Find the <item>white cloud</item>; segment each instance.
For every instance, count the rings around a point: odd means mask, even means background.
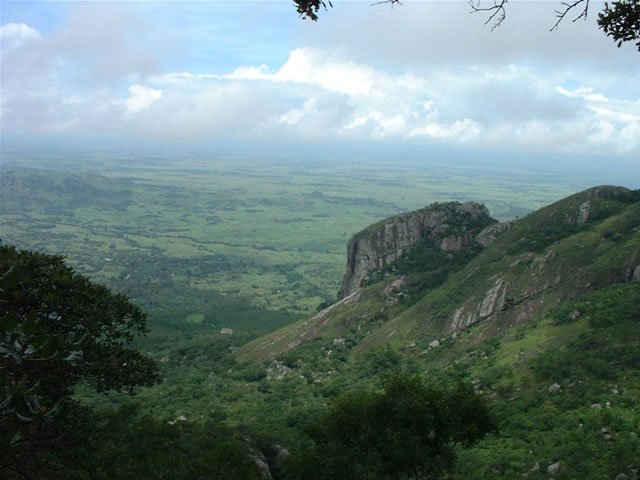
[[[472,65],[465,67],[436,66],[422,76],[401,72],[389,72],[350,61],[321,49],[297,48],[279,68],[272,69],[265,64],[240,66],[227,73],[204,73],[176,72],[147,77],[147,81],[129,84],[127,98],[118,98],[114,91],[110,103],[102,94],[94,98],[69,91],[58,100],[65,112],[77,111],[77,118],[68,113],[63,127],[72,130],[92,116],[94,125],[107,118],[112,128],[166,139],[191,140],[219,137],[246,140],[264,139],[286,141],[382,141],[449,144],[530,151],[583,152],[614,152],[632,154],[640,150],[638,100],[603,96],[593,87],[559,88],[565,73],[553,75],[532,68],[507,65]]]
[[[601,116],[620,123],[640,123],[640,115],[622,112],[600,107],[590,106],[591,111],[592,110]]]
[[[597,37],[583,24],[573,32],[589,32],[585,38],[562,31],[552,41],[541,24],[523,23],[515,3],[509,23],[492,34],[477,15],[470,17],[458,1],[444,7],[438,2],[410,3],[392,11],[359,5],[358,35],[353,35],[355,5],[340,4],[341,12],[316,24],[296,23],[305,33],[287,44],[295,46],[284,57],[279,47],[252,45],[251,60],[233,63],[235,56],[212,62],[213,54],[206,52],[192,65],[177,55],[169,60],[176,70],[163,69],[159,61],[166,48],[153,45],[139,19],[124,8],[73,6],[64,25],[44,35],[25,24],[6,24],[1,29],[3,79],[0,115],[4,128],[31,131],[130,133],[166,139],[199,140],[219,137],[238,140],[395,142],[448,145],[461,144],[472,147],[563,152],[616,152],[627,155],[640,154],[640,69],[596,30]],[[4,44],[19,38],[22,47],[5,51]],[[530,41],[536,31],[542,31],[540,43]],[[523,41],[522,28],[531,35]],[[535,7],[540,19],[544,9]],[[601,52],[611,55],[600,59]]]
[[[13,48],[21,45],[29,41],[40,38],[39,32],[35,29],[24,23],[7,23],[7,24],[0,26],[0,42],[4,48]]]
[[[329,59],[324,52],[316,49],[304,48],[298,48],[291,52],[288,60],[273,77],[274,80],[285,82],[297,82],[317,85],[327,90],[350,95],[369,95],[372,89],[376,72],[369,67],[338,60]]]
[[[640,122],[636,122],[625,126],[620,130],[620,136],[623,144],[619,148],[620,153],[624,153],[637,152],[640,150]]]
[[[381,80],[380,73],[367,66],[359,65],[343,60],[333,58],[324,51],[312,48],[297,48],[291,52],[287,61],[276,72],[269,72],[268,66],[263,64],[257,67],[251,66],[241,66],[226,74],[194,74],[186,72],[165,74],[151,79],[156,83],[166,83],[179,84],[188,81],[213,80],[225,79],[230,80],[261,80],[282,83],[298,83],[318,86],[329,91],[351,95],[369,95],[372,91],[375,82]],[[410,80],[403,79],[406,85],[410,86]]]
[[[482,133],[483,129],[478,123],[470,119],[465,119],[448,124],[440,123],[430,123],[424,126],[413,129],[409,134],[410,137],[418,137],[422,136],[440,139],[453,139],[458,142],[465,143],[477,139]]]
[[[292,126],[297,124],[307,115],[311,112],[317,111],[317,99],[311,98],[305,101],[301,109],[295,108],[279,116],[279,121],[285,125]]]
[[[135,113],[147,108],[154,102],[162,97],[163,90],[159,89],[155,89],[145,86],[136,84],[129,87],[130,97],[125,101],[125,105],[128,112]]]
[[[583,98],[590,101],[601,102],[607,102],[608,98],[603,95],[598,93],[594,93],[594,89],[589,87],[580,87],[574,90],[568,90],[562,87],[556,87],[556,91],[562,95],[573,98]]]

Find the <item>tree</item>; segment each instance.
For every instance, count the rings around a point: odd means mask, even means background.
[[[598,23],[607,35],[617,42],[619,48],[623,42],[636,41],[636,45],[640,52],[640,1],[636,0],[620,0],[613,2],[609,7],[609,3],[605,3],[605,7],[603,11],[598,14]]]
[[[624,42],[635,41],[640,52],[640,0],[614,0],[610,6],[607,2],[603,11],[598,14],[598,26],[617,43],[619,48]],[[506,7],[509,0],[495,0],[488,6],[481,5],[481,0],[469,0],[469,4],[473,12],[488,12],[489,16],[485,23],[491,25],[493,30],[502,24],[506,17]],[[574,0],[561,3],[562,8],[556,11],[556,21],[551,30],[557,29],[560,23],[568,16],[577,13],[571,21],[575,22],[581,19],[586,19],[588,15],[590,0]],[[329,0],[294,0],[298,13],[303,19],[308,18],[314,21],[318,21],[318,13],[321,9],[334,6]],[[401,0],[381,0],[373,3],[374,5],[385,3],[395,5],[401,4]]]
[[[444,472],[452,469],[455,463],[455,447],[460,444],[467,447],[495,428],[485,400],[473,392],[473,387],[465,383],[452,387],[427,382],[421,376],[398,374],[385,378],[383,392],[359,392],[342,395],[306,430],[313,443],[312,447],[301,455],[294,478],[316,478],[375,479],[404,477],[437,479]]]
[[[75,386],[81,383],[90,385],[98,392],[113,390],[133,393],[135,386],[150,386],[160,380],[156,363],[130,346],[136,335],[146,334],[146,315],[124,295],[114,295],[106,287],[92,282],[65,264],[64,257],[17,250],[12,247],[0,245],[0,452],[0,469],[11,468],[20,475],[28,477],[30,469],[39,469],[39,459],[63,451],[69,444],[82,441],[82,434],[72,426],[78,423],[78,414],[87,417],[87,412],[70,399]]]

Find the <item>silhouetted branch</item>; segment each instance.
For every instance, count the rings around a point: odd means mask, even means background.
[[[400,0],[383,0],[372,3],[370,6],[374,6],[384,4],[391,4],[392,6],[396,4],[401,5],[401,4]]]
[[[576,0],[572,2],[562,2],[562,5],[565,7],[564,10],[557,10],[555,11],[557,19],[556,23],[553,26],[549,31],[555,31],[568,13],[579,5],[584,3],[584,7],[580,14],[571,21],[575,22],[581,18],[586,20],[588,12],[589,0]]]
[[[506,13],[505,6],[508,2],[508,0],[494,0],[494,5],[487,7],[480,7],[480,0],[469,0],[469,5],[472,9],[472,13],[481,12],[491,12],[489,18],[485,21],[485,25],[493,22],[491,29],[493,31],[502,24],[506,17]]]

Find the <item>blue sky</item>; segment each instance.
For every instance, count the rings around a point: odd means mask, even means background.
[[[594,19],[602,4],[593,2],[587,22],[563,23],[558,31],[549,33],[559,1],[511,2],[504,24],[491,33],[482,14],[470,14],[466,2],[408,2],[392,9],[386,5],[371,7],[368,2],[337,2],[315,23],[299,19],[291,2],[220,2],[14,2],[2,1],[0,118],[3,135],[109,135],[186,143],[207,141],[396,144],[410,144],[532,152],[583,154],[597,153],[633,159],[640,158],[640,55],[632,44],[619,49],[599,31]]]

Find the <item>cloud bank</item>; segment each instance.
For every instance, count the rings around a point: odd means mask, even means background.
[[[241,141],[322,142],[337,141],[411,143],[430,145],[450,145],[527,151],[609,153],[627,156],[640,154],[640,74],[637,67],[628,68],[623,82],[615,69],[594,69],[581,53],[579,62],[559,65],[554,58],[548,62],[529,46],[521,58],[508,46],[497,58],[486,53],[469,55],[456,39],[441,52],[423,60],[416,45],[395,59],[366,28],[362,39],[342,42],[341,30],[346,19],[327,23],[333,39],[320,46],[312,34],[301,37],[311,45],[290,49],[285,60],[275,66],[261,63],[237,65],[227,71],[167,70],[157,52],[140,41],[140,32],[147,28],[133,14],[119,10],[105,10],[99,29],[88,26],[96,11],[80,8],[72,9],[65,25],[44,35],[24,22],[2,25],[2,66],[3,70],[0,118],[3,130],[29,132],[131,134],[180,141],[200,141],[221,138]],[[357,53],[367,39],[381,49],[379,58]],[[412,20],[405,18],[407,31],[417,28]],[[432,35],[444,34],[434,21]],[[404,34],[397,37],[400,45],[409,41]],[[398,33],[395,19],[387,26]],[[369,20],[375,27],[379,13]],[[612,57],[619,55],[611,44]]]

